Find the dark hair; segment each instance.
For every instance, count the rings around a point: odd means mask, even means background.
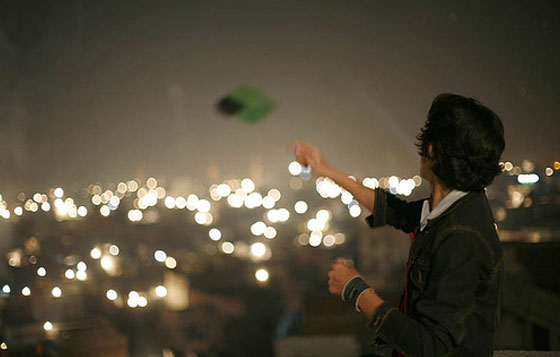
[[[477,101],[473,99],[454,94],[445,93],[436,97],[432,103],[425,124],[417,138],[416,145],[421,156],[430,158],[434,160],[432,171],[447,187],[464,191],[480,190],[489,185],[497,175],[501,173],[499,161],[505,146],[503,126],[499,118],[494,112]],[[432,156],[429,155],[428,148],[429,143],[433,148]]]

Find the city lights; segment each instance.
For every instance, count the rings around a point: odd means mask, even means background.
[[[60,298],[62,295],[62,290],[58,287],[54,287],[51,291],[52,296],[56,298]]]
[[[165,260],[165,266],[169,269],[175,269],[177,265],[177,262],[175,258],[171,257],[167,257]]]
[[[56,188],[55,188],[53,192],[55,196],[55,197],[60,198],[62,198],[64,194],[64,190],[62,188],[58,187]]]
[[[288,168],[289,173],[294,176],[299,176],[302,172],[302,167],[300,163],[296,161],[292,161],[289,165]]]
[[[148,178],[146,182],[146,186],[151,189],[153,189],[157,187],[157,180],[155,178],[151,177],[149,178]]]
[[[326,235],[323,240],[323,243],[326,247],[330,247],[334,245],[335,243],[335,237],[332,235]]]
[[[221,184],[217,186],[217,192],[220,197],[226,197],[231,193],[231,189],[229,185],[225,184]]]
[[[379,186],[379,181],[375,178],[365,178],[362,182],[363,185],[369,188],[374,189],[378,188]]]
[[[175,207],[178,209],[182,209],[186,208],[187,202],[185,198],[180,196],[175,198]]]
[[[280,215],[277,209],[272,209],[267,212],[267,218],[270,222],[275,223],[279,221],[280,219]]]
[[[298,244],[304,246],[309,244],[309,234],[303,233],[304,234],[300,234],[297,239]]]
[[[155,292],[158,297],[162,298],[166,296],[167,296],[167,290],[164,286],[160,285],[155,288]]]
[[[352,205],[349,209],[349,212],[351,216],[355,218],[361,215],[361,209],[359,205],[358,204],[354,204],[356,205]]]
[[[234,251],[234,245],[230,242],[223,242],[221,246],[223,253],[228,254],[232,254]]]
[[[215,228],[211,228],[209,232],[209,236],[211,240],[216,241],[220,240],[222,236],[222,234],[220,230]]]
[[[321,220],[315,219],[317,218],[311,218],[307,223],[307,228],[311,231],[320,231],[326,228],[326,222]]]
[[[106,291],[106,296],[108,300],[114,301],[118,298],[118,294],[115,290],[111,289],[110,289]]]
[[[138,307],[139,305],[140,295],[135,291],[130,291],[128,295],[127,304],[129,307],[134,308]]]
[[[265,223],[260,221],[258,221],[251,225],[250,230],[253,235],[258,236],[262,235],[265,232],[266,228],[267,228]]]
[[[346,236],[342,233],[337,233],[334,235],[335,239],[335,244],[340,245],[345,243],[346,241]]]
[[[269,274],[267,270],[262,268],[260,269],[258,269],[255,273],[255,278],[260,282],[264,282],[268,281],[269,277]]]
[[[253,209],[262,205],[262,199],[263,201],[262,195],[257,192],[252,192],[252,193],[248,195],[245,199],[244,203],[247,208],[252,209]]]
[[[141,210],[137,209],[133,209],[128,211],[128,219],[132,222],[138,222],[142,220],[143,216],[143,214]]]
[[[5,254],[6,262],[12,271],[28,269],[40,278],[5,279],[16,285],[2,284],[2,297],[30,302],[48,297],[48,304],[66,304],[72,302],[76,294],[89,294],[94,291],[109,309],[152,307],[168,308],[177,295],[177,280],[185,280],[182,284],[190,288],[189,273],[198,274],[209,261],[227,269],[232,263],[249,269],[249,283],[265,289],[271,284],[270,276],[282,276],[280,264],[292,264],[293,250],[307,259],[311,256],[334,256],[359,246],[360,232],[349,227],[365,212],[352,194],[330,179],[322,177],[305,182],[301,178],[304,173],[302,165],[294,161],[287,167],[293,177],[287,176],[284,183],[270,182],[266,175],[260,176],[251,171],[252,179],[220,179],[209,186],[202,180],[185,180],[164,188],[164,181],[151,178],[145,183],[140,179],[91,185],[85,190],[50,188],[19,194],[15,202],[7,202],[7,196],[0,196],[0,216],[20,225],[35,216],[41,221],[51,219],[53,223],[68,221],[70,233],[61,228],[59,239],[49,240],[49,236],[40,230],[22,238],[20,246],[8,249]],[[533,209],[542,203],[534,194],[539,186],[530,186],[541,181],[547,184],[556,184],[560,162],[541,167],[526,161],[520,163],[503,162],[504,175],[500,179],[509,180],[507,194],[499,196],[494,186],[487,190],[489,200],[500,198],[495,214],[497,221],[509,223],[514,214],[510,211],[517,208]],[[380,188],[402,196],[410,196],[415,189],[423,184],[419,175],[407,178],[387,174],[383,177],[366,177],[360,182],[370,189]],[[78,241],[82,236],[73,232],[79,223],[87,230],[102,221],[103,228],[88,241]],[[174,220],[178,223],[173,229],[157,231],[155,224],[167,225]],[[47,332],[54,329],[53,324],[47,320],[42,326]],[[534,233],[533,241],[543,241],[548,238]],[[63,329],[63,319],[57,320],[56,331]],[[261,268],[268,262],[273,262],[275,267]],[[147,268],[154,272],[139,277]],[[352,243],[349,247],[339,247],[348,241]],[[49,266],[49,278],[43,278],[47,273],[45,266]],[[214,181],[222,174],[208,177]],[[120,222],[123,226],[111,231]],[[137,309],[126,313],[140,313]]]
[[[330,220],[331,214],[329,210],[325,209],[320,209],[322,210],[317,211],[316,216],[317,219],[321,221],[326,222]]]
[[[196,208],[199,200],[198,196],[194,194],[191,194],[187,196],[186,204],[186,208],[191,211],[194,211]]]
[[[277,203],[281,198],[281,192],[277,189],[274,188],[270,190],[269,191],[267,195],[267,196],[272,197]]]
[[[70,280],[74,279],[75,278],[75,274],[74,270],[70,269],[67,269],[65,272],[65,277]]]
[[[111,255],[116,256],[119,254],[120,250],[118,246],[116,245],[111,245],[109,249],[109,251]]]
[[[109,207],[110,206],[104,205],[100,207],[100,214],[105,217],[107,217],[109,216],[111,211]]]
[[[165,206],[169,209],[171,209],[175,208],[176,204],[176,201],[174,197],[169,196],[167,197],[166,197],[164,202]]]
[[[313,231],[310,236],[309,239],[309,245],[313,247],[317,247],[321,244],[322,240],[322,232],[320,231]]]
[[[539,181],[539,177],[538,175],[533,173],[534,174],[521,174],[517,176],[517,181],[521,184],[533,184],[538,182]]]
[[[139,296],[137,300],[138,307],[144,308],[145,307],[148,305],[148,302],[147,298],[143,296]]]
[[[208,200],[204,199],[202,199],[198,201],[196,205],[196,209],[200,212],[204,213],[209,212],[211,208],[211,204]]]
[[[46,331],[51,331],[53,328],[53,324],[49,321],[45,321],[43,325],[43,329]]]
[[[228,204],[232,207],[235,208],[239,208],[243,206],[244,202],[244,198],[236,193],[232,193],[234,194],[229,195],[227,199]]]
[[[162,250],[156,250],[154,253],[154,259],[158,262],[162,263],[166,260],[167,256],[166,252],[165,252]]]
[[[263,243],[257,242],[252,244],[250,249],[251,253],[254,257],[263,257],[265,254],[267,249],[265,245]]]
[[[271,209],[275,206],[276,202],[272,196],[268,196],[267,194],[262,200],[262,206],[266,209]]]
[[[264,236],[269,239],[272,239],[276,237],[277,233],[276,229],[273,227],[267,227],[264,232]]]
[[[83,271],[87,270],[87,264],[85,262],[81,261],[79,263],[78,261],[76,268],[77,266],[78,271]]]
[[[85,217],[87,215],[88,211],[86,207],[84,206],[80,206],[77,211],[78,215],[81,217]]]
[[[90,252],[90,256],[94,259],[96,260],[100,258],[101,258],[102,254],[101,250],[98,248],[93,248]]]
[[[106,255],[101,258],[100,263],[101,267],[107,272],[111,272],[114,271],[115,265],[115,261],[113,257],[108,255]]]
[[[197,212],[195,215],[195,221],[197,224],[204,225],[210,225],[213,221],[213,217],[210,213],[206,212]]]
[[[343,202],[341,203],[348,204],[353,200],[353,195],[346,191],[343,191],[341,196],[341,200]]]
[[[289,211],[285,208],[281,208],[277,210],[278,214],[278,220],[281,222],[285,222],[289,220],[290,215]]]
[[[308,207],[307,202],[299,200],[301,201],[297,201],[294,206],[294,210],[299,214],[303,214],[308,211]]]
[[[255,190],[255,186],[254,182],[250,179],[248,178],[244,178],[241,182],[241,187],[246,193],[250,193],[254,191]]]

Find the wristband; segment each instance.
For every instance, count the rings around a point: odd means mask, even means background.
[[[368,289],[371,289],[365,282],[362,277],[356,276],[348,281],[344,287],[341,296],[343,301],[349,302],[351,304],[355,307],[357,311],[360,311],[357,305],[358,299],[363,292]]]

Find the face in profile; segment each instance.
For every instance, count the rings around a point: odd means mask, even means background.
[[[420,167],[419,172],[421,177],[426,180],[430,182],[433,181],[433,175],[434,175],[431,168],[433,164],[433,159],[430,158],[433,153],[433,149],[431,144],[429,144],[428,147],[428,153],[430,157],[422,156],[420,156]]]

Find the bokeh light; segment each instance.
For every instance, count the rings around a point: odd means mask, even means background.
[[[102,254],[101,250],[98,248],[94,248],[90,251],[90,255],[92,258],[97,260],[97,259],[101,258]]]
[[[169,269],[175,269],[177,265],[177,262],[175,258],[171,257],[167,257],[165,260],[165,266]]]
[[[302,167],[300,163],[296,161],[292,161],[288,166],[288,170],[291,175],[295,176],[299,176],[302,172]]]
[[[156,250],[154,253],[154,259],[158,262],[162,263],[166,260],[167,256],[167,254],[162,250]]]
[[[221,246],[223,253],[227,254],[231,254],[233,253],[235,249],[233,244],[230,242],[223,242]]]
[[[39,267],[37,270],[37,275],[41,277],[45,277],[47,272],[46,273],[46,269],[43,267]]]
[[[294,206],[294,210],[299,214],[303,214],[308,211],[308,206],[306,202],[301,200],[299,201],[297,201]]]
[[[114,301],[118,298],[118,294],[115,290],[111,289],[110,289],[106,291],[106,296],[108,300]]]
[[[260,242],[257,242],[252,244],[250,249],[251,253],[254,257],[263,257],[265,254],[267,249],[265,245],[264,244]]]
[[[162,298],[166,296],[167,296],[167,290],[164,286],[160,285],[155,288],[155,292],[158,297]]]
[[[62,291],[60,287],[54,287],[51,291],[52,296],[56,298],[60,298],[62,295]]]
[[[260,269],[258,269],[255,273],[255,278],[260,282],[264,282],[268,281],[269,277],[269,273],[266,269],[262,268]]]
[[[213,228],[211,230],[210,228],[209,235],[210,239],[214,240],[212,241],[217,241],[221,239],[222,235],[221,231],[219,229]]]

